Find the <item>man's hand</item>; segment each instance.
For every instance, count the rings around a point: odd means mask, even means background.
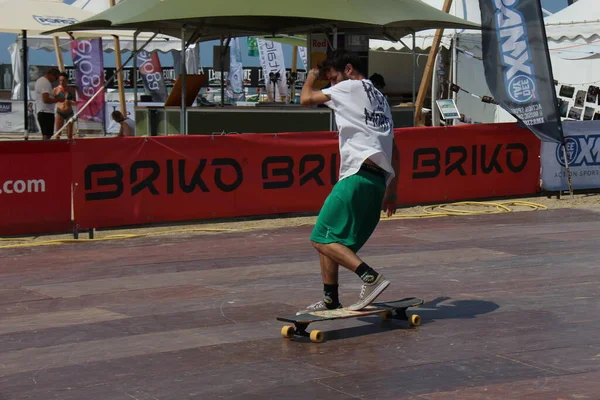
[[[392,215],[396,213],[397,205],[397,197],[395,193],[390,192],[386,191],[382,206],[382,210],[386,212],[387,217],[391,217]]]

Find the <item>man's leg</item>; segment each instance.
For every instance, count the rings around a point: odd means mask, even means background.
[[[359,296],[359,301],[348,308],[356,310],[362,309],[369,304],[386,289],[389,284],[387,280],[359,258],[356,253],[365,243],[375,229],[379,221],[381,206],[385,189],[385,182],[383,178],[366,172],[360,172],[356,175],[346,178],[338,183],[324,205],[319,216],[315,229],[311,238],[313,245],[321,255],[346,268],[356,273],[364,283]]]
[[[323,301],[328,309],[340,308],[341,306],[339,299],[339,288],[338,279],[339,265],[330,258],[320,253],[320,261],[322,277],[324,288],[324,296]]]

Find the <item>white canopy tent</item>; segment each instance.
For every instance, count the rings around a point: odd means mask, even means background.
[[[0,14],[0,33],[18,33],[17,41],[8,48],[11,58],[14,84],[13,82],[12,100],[23,100],[22,108],[20,103],[13,103],[13,114],[19,113],[24,114],[27,107],[27,100],[33,100],[32,89],[33,83],[29,83],[27,93],[24,92],[23,83],[28,66],[24,59],[29,50],[37,50],[56,51],[54,40],[58,38],[58,44],[61,51],[70,51],[70,38],[63,33],[50,36],[40,34],[61,25],[69,25],[89,18],[110,6],[109,0],[78,0],[72,5],[65,4],[62,0],[0,0],[0,6],[2,10]],[[145,47],[146,52],[157,50],[163,52],[179,51],[181,44],[180,40],[163,35],[157,35],[150,44]],[[105,53],[114,51],[113,31],[81,31],[74,33],[74,38],[104,37],[103,46]],[[26,124],[26,118],[17,119],[15,115],[2,115],[5,119],[10,117],[11,121],[2,124],[2,131],[23,132],[26,126],[35,123],[35,118],[30,118]],[[119,31],[121,51],[132,51],[134,47],[133,37],[134,31]],[[153,34],[141,33],[138,37],[138,46],[149,39]],[[23,50],[23,45],[26,41],[26,51]]]
[[[179,51],[181,48],[180,39],[171,37],[164,35],[157,35],[150,44],[146,46],[145,50],[150,52],[155,50],[166,53],[172,51]],[[96,14],[110,8],[110,0],[77,0],[69,6],[87,12],[89,16]],[[52,38],[45,35],[28,36],[28,47],[33,50],[41,50],[54,51],[54,46]],[[133,39],[134,32],[130,31],[119,31],[118,34],[120,38],[120,46],[122,51],[133,51],[134,46]],[[110,37],[114,32],[98,31],[92,31],[88,32],[76,32],[77,37],[84,37],[88,35],[95,37],[99,36]],[[103,43],[103,48],[105,52],[114,52],[114,42],[106,39]],[[69,38],[60,38],[60,46],[63,51],[70,50]],[[138,37],[138,42],[145,41],[153,35],[146,33],[141,33]],[[61,0],[50,0],[55,1],[63,2]],[[123,0],[115,0],[118,3]]]

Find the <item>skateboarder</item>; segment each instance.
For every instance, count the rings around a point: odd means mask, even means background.
[[[399,162],[393,134],[393,123],[390,108],[384,96],[360,71],[358,56],[344,50],[337,50],[317,68],[309,72],[301,93],[301,103],[308,106],[324,104],[334,111],[339,133],[339,143],[341,160],[339,180],[324,203],[311,236],[312,243],[319,253],[324,289],[324,298],[299,313],[341,308],[338,292],[338,265],[342,266],[356,273],[363,282],[358,301],[348,308],[357,311],[370,304],[386,289],[390,282],[359,258],[356,254],[369,238],[379,222],[381,208],[390,216],[395,213],[397,197],[396,193]],[[312,89],[317,78],[330,81],[331,87],[321,90]]]

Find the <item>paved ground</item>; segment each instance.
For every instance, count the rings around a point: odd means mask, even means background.
[[[600,275],[598,271],[599,213],[583,210],[558,209],[539,212],[383,222],[361,256],[393,280],[382,299],[420,296],[429,302],[418,311],[424,320],[421,327],[410,329],[403,321],[381,322],[375,317],[327,322],[313,326],[326,332],[326,341],[318,345],[305,340],[281,339],[276,316],[289,314],[321,296],[316,254],[307,242],[310,226],[205,235],[175,235],[86,244],[0,250],[0,399],[128,400],[231,399],[462,399],[600,399]],[[342,302],[351,303],[359,291],[359,280],[350,273],[341,273]]]

